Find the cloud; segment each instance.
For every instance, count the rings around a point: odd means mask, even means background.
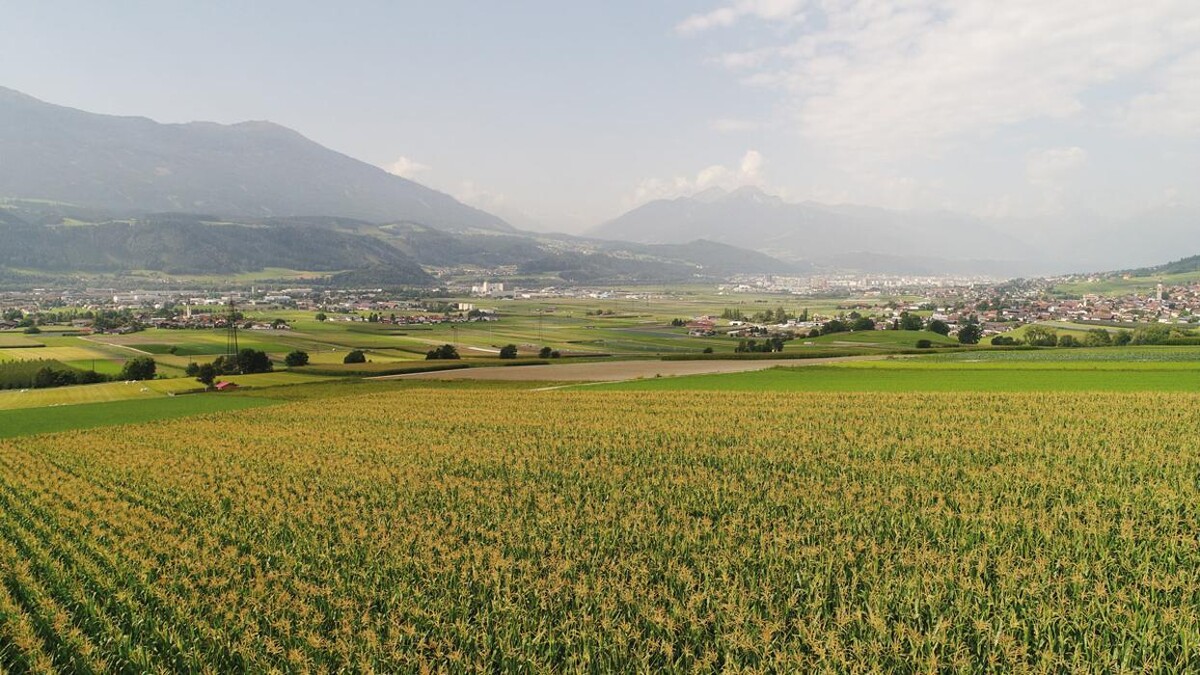
[[[1148,135],[1183,136],[1200,135],[1200,49],[1181,58],[1165,69],[1156,77],[1154,90],[1134,97],[1121,115],[1126,128],[1136,133]]]
[[[748,150],[735,166],[712,165],[698,171],[694,177],[680,176],[668,179],[650,178],[642,181],[635,190],[625,201],[625,206],[629,207],[657,199],[667,199],[690,195],[711,188],[719,188],[727,190],[749,185],[762,186],[764,157],[757,150]]]
[[[731,26],[743,18],[750,17],[774,21],[795,21],[799,19],[799,10],[804,3],[800,0],[739,0],[731,5],[719,8],[706,13],[694,14],[686,18],[675,27],[679,34],[690,35],[721,27]]]
[[[1200,38],[1200,15],[1193,0],[1105,0],[1046,2],[1042,0],[912,0],[904,3],[875,0],[814,0],[806,3],[772,3],[734,2],[705,14],[689,16],[676,29],[684,34],[717,29],[750,17],[770,24],[793,23],[804,11],[813,14],[799,35],[780,32],[775,45],[725,53],[710,59],[735,73],[745,84],[779,92],[801,137],[850,153],[927,153],[945,145],[978,139],[1027,122],[1099,120],[1112,113],[1110,97],[1132,85],[1127,115],[1130,126],[1191,133],[1199,127],[1200,59],[1176,60],[1192,51]],[[1162,72],[1159,91],[1137,92],[1137,85],[1150,79]],[[1108,85],[1104,96],[1091,96]]]
[[[754,150],[749,150],[744,155],[740,165],[740,173],[739,177],[743,183],[750,184],[758,183],[760,178],[760,174],[763,163],[763,158],[761,154]]]
[[[385,169],[390,173],[410,180],[419,174],[429,170],[429,166],[415,161],[407,157],[402,156]]]
[[[453,192],[453,196],[460,201],[485,211],[504,208],[508,206],[508,201],[505,194],[488,190],[480,187],[472,180],[463,180]]]
[[[1037,150],[1028,153],[1026,160],[1026,176],[1030,185],[1040,197],[1040,201],[1030,204],[1036,214],[1051,215],[1063,212],[1066,207],[1067,197],[1072,189],[1078,185],[1077,176],[1081,168],[1085,166],[1088,160],[1088,152],[1079,146],[1070,146]]]
[[[1031,184],[1042,187],[1057,187],[1064,177],[1075,172],[1087,162],[1088,154],[1083,148],[1076,146],[1039,150],[1029,153],[1026,164],[1026,175]]]

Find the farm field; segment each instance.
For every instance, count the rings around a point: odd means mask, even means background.
[[[118,671],[417,670],[644,671],[717,669],[802,672],[883,670],[1189,671],[1200,667],[1200,488],[1195,481],[1200,452],[1185,433],[1200,412],[1200,395],[1181,393],[823,393],[528,391],[432,384],[169,421],[0,441],[0,664],[5,670]]]
[[[128,383],[124,381],[42,389],[0,391],[0,410],[5,410],[54,406],[69,406],[92,403],[161,399],[176,394],[200,391],[203,387],[192,378],[171,378]],[[235,382],[241,386],[254,387],[269,387],[316,382],[326,379],[319,376],[287,372],[225,376],[218,379]]]
[[[1102,363],[1100,367],[1083,368],[1078,362],[1065,367],[1049,367],[1045,364],[1029,367],[1017,367],[1009,363],[971,364],[935,364],[915,362],[884,362],[872,361],[796,368],[789,364],[758,371],[632,380],[595,386],[599,390],[643,391],[699,390],[708,391],[909,392],[1082,392],[1159,391],[1200,392],[1200,364],[1173,364],[1157,368],[1122,368],[1120,364]]]
[[[30,347],[35,347],[42,346],[43,343],[26,335],[17,333],[4,332],[0,334],[0,349]]]
[[[1127,346],[1121,347],[1054,349],[986,350],[967,352],[932,354],[922,359],[928,361],[967,362],[1000,362],[1091,363],[1105,362],[1124,363],[1160,363],[1171,362],[1200,364],[1200,346]]]
[[[875,359],[884,357],[869,355],[865,356],[803,359],[704,360],[682,361],[634,360],[577,363],[560,363],[514,367],[460,369],[385,376],[377,378],[383,380],[397,379],[414,380],[451,380],[470,381],[474,380],[564,382],[599,382],[712,373],[732,373],[761,370],[781,366],[801,367],[855,359]]]
[[[31,409],[0,409],[0,438],[5,438],[80,429],[136,423],[242,409],[275,403],[272,399],[243,396],[213,395],[158,397],[142,400],[126,400],[74,405],[67,409],[60,407],[47,407]]]

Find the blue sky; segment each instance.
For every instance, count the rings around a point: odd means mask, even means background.
[[[947,208],[995,217],[1079,222],[1165,206],[1195,207],[1200,183],[1200,6],[1191,0],[1057,2],[958,0],[717,0],[713,2],[218,2],[45,0],[1,3],[0,84],[60,104],[111,114],[142,115],[166,122],[267,119],[289,126],[336,150],[392,170],[526,225],[577,231],[652,198],[677,196],[708,187],[753,184],[792,199],[913,208]]]

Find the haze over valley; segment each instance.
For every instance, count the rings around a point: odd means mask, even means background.
[[[562,273],[564,281],[673,280],[737,273],[863,272],[905,274],[974,274],[999,277],[1138,266],[1162,262],[1182,251],[1200,250],[1200,231],[1190,210],[1164,207],[1123,222],[1096,223],[1086,238],[1064,213],[1061,225],[981,218],[945,210],[925,211],[787,201],[751,184],[728,190],[715,185],[686,196],[651,200],[577,235],[525,231],[451,196],[317,144],[296,131],[269,122],[161,124],[145,118],[99,115],[50,104],[13,90],[0,88],[0,226],[11,229],[14,246],[0,264],[43,271],[137,269],[224,272],[279,267],[320,271],[393,265],[395,283],[425,280],[417,265],[521,266],[529,271]],[[273,230],[251,235],[270,238],[235,255],[238,239],[214,237],[199,247],[193,237],[218,223]],[[296,247],[331,252],[323,261],[297,254]],[[100,226],[90,231],[60,226],[85,222]],[[354,259],[337,259],[337,250],[349,250]],[[137,249],[156,250],[155,256],[138,256]]]

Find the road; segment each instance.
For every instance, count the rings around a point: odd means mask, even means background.
[[[376,377],[370,379],[381,380],[405,379],[454,380],[530,381],[545,382],[607,382],[646,378],[719,373],[746,372],[771,368],[779,366],[794,367],[814,366],[836,362],[885,359],[887,355],[858,356],[802,359],[719,360],[673,361],[644,360],[640,361],[614,361],[579,363],[561,363],[539,366],[485,367]]]

